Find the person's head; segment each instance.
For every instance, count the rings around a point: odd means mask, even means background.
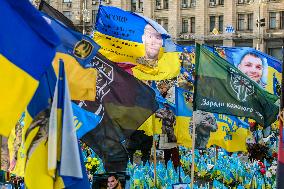
[[[240,70],[249,77],[253,80],[258,83],[260,83],[261,77],[262,79],[264,65],[263,64],[262,59],[257,55],[253,53],[249,53],[245,55],[244,55],[241,60],[239,65],[238,66],[239,70]]]
[[[164,106],[167,110],[170,109],[170,105],[168,103],[164,103]]]
[[[108,184],[108,189],[114,189],[118,187],[119,185],[119,179],[117,175],[115,174],[110,174],[108,177],[107,186]]]
[[[142,41],[145,46],[145,58],[148,59],[153,60],[157,60],[158,58],[159,53],[160,49],[161,48],[163,44],[163,40],[161,34],[154,29],[150,24],[147,24],[144,29],[144,33],[142,37]]]

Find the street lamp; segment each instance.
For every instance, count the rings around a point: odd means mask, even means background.
[[[260,29],[265,26],[265,18],[261,18],[261,13],[260,15],[261,10],[261,6],[262,4],[267,2],[267,0],[258,0],[258,17],[256,23],[257,28],[258,26],[258,34],[257,36],[258,40],[256,48],[256,50],[260,50],[260,44],[262,43],[262,39],[260,35],[261,34],[261,30]],[[250,4],[254,3],[256,1],[254,0],[250,0],[249,3]]]
[[[83,3],[82,9],[80,13],[79,11],[79,16],[76,17],[77,21],[78,19],[80,22],[82,17],[83,30],[83,34],[86,34],[86,23],[90,21],[90,17],[89,15],[90,11],[87,8],[87,0],[84,0]]]

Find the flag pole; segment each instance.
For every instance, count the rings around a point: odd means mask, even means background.
[[[218,146],[215,145],[215,160],[214,164],[216,165],[216,164],[218,157]]]
[[[181,170],[182,166],[180,160],[181,162],[181,157],[179,149],[179,145],[177,145],[179,155],[178,153],[178,168],[179,182],[181,183],[182,182],[181,175]]]
[[[154,185],[156,188],[157,184],[157,163],[156,150],[156,146],[155,133],[156,129],[155,128],[155,114],[154,114],[152,119],[153,131],[153,151],[154,155],[153,153],[154,161]]]
[[[193,129],[192,134],[192,157],[191,172],[191,183],[190,188],[193,189],[194,177],[194,169],[195,161],[194,163],[195,156],[195,152],[194,154],[195,148],[195,111],[193,111],[192,120],[192,128],[193,126],[192,131]]]

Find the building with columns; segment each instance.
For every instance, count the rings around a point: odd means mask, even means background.
[[[256,48],[279,59],[282,59],[282,52],[281,48],[284,42],[284,0],[101,0],[101,4],[119,7],[128,11],[133,11],[144,15],[155,20],[163,26],[172,36],[176,43],[186,45],[192,45],[196,42],[218,46],[244,46]],[[80,28],[85,28],[85,30],[90,31],[96,19],[96,14],[100,0],[49,0],[50,4],[72,20]]]

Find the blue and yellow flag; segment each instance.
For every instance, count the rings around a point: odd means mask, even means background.
[[[247,151],[247,147],[246,142],[249,135],[251,134],[249,128],[249,124],[243,121],[236,117],[227,115],[218,114],[214,114],[217,124],[217,130],[216,132],[212,132],[211,131],[209,140],[207,144],[207,147],[214,145],[220,146],[230,152],[245,151]]]
[[[213,145],[219,146],[231,152],[240,151],[247,151],[246,144],[247,137],[250,136],[249,125],[245,122],[236,117],[232,116],[225,115],[219,114],[213,114],[205,112],[197,115],[203,117],[199,118],[197,116],[195,125],[197,130],[203,126],[201,123],[206,123],[208,120],[212,126],[216,125],[216,128],[208,133],[208,137],[202,136],[197,132],[196,137],[198,140],[202,138],[206,143],[201,147],[206,147],[208,148]],[[177,86],[175,91],[176,103],[176,119],[175,134],[177,138],[177,143],[182,146],[190,148],[192,146],[192,142],[191,133],[190,129],[193,111],[192,110],[192,93]],[[195,146],[199,148],[201,146]]]
[[[176,50],[175,44],[174,44],[169,35],[164,28],[152,20],[137,14],[131,12],[127,12],[118,8],[105,6],[100,5],[98,13],[96,25],[95,24],[94,40],[102,47],[99,51],[100,53],[112,61],[118,63],[130,63],[136,65],[135,67],[131,68],[134,76],[142,80],[159,80],[168,79],[178,76],[180,64],[179,61],[179,54]]]
[[[59,59],[64,60],[66,73],[68,76],[68,84],[70,87],[71,100],[95,100],[96,94],[96,85],[97,73],[96,69],[90,68],[84,68],[85,65],[91,63],[93,58],[97,52],[100,47],[89,37],[81,34],[70,29],[64,25],[53,18],[43,14],[44,19],[48,22],[51,27],[56,33],[60,39],[61,43],[56,50],[57,52],[53,62],[53,66],[56,73],[58,76]]]
[[[0,50],[0,60],[1,64],[0,73],[1,77],[0,82],[1,91],[0,126],[1,124],[0,134],[7,137],[21,115],[29,103],[39,84],[39,82],[45,71],[50,65],[55,54],[55,47],[59,44],[59,40],[56,35],[37,11],[28,0],[19,1],[13,0],[4,0],[0,2],[0,10],[1,14],[0,23],[1,27],[0,36],[1,49]]]
[[[59,75],[54,93],[53,101],[51,111],[49,107],[42,115],[42,112],[36,116],[29,129],[37,125],[40,126],[37,135],[33,140],[32,144],[29,146],[28,159],[25,169],[25,182],[28,188],[68,188],[78,184],[83,188],[90,188],[89,183],[86,175],[82,157],[77,138],[75,127],[73,123],[73,115],[70,97],[66,79],[64,72],[63,62],[60,66]],[[50,112],[50,117],[48,120],[49,114]]]
[[[72,103],[72,107],[74,115],[73,117],[77,135],[78,139],[79,139],[87,133],[93,129],[97,127],[97,126],[100,122],[102,118],[103,117],[92,112],[90,112],[80,107],[80,104],[78,105],[74,103]]]
[[[48,150],[48,170],[51,175],[53,170],[56,170],[55,174],[51,176],[55,178],[57,174],[61,177],[65,188],[83,180],[83,172],[86,169],[82,169],[80,153],[75,127],[73,121],[73,114],[71,101],[68,88],[67,79],[65,75],[64,65],[61,60],[59,70],[59,74],[53,100],[53,103],[51,109],[49,125]]]
[[[15,167],[12,172],[13,173],[19,176],[24,176],[27,157],[29,156],[28,151],[32,148],[34,139],[39,133],[44,131],[43,128],[40,130],[39,124],[44,125],[45,120],[50,116],[44,112],[49,111],[50,104],[53,97],[54,89],[56,81],[56,76],[51,65],[50,65],[48,70],[44,74],[39,83],[39,86],[36,91],[25,112],[24,117],[23,125],[21,133],[22,137],[21,138],[20,144],[15,144],[20,146],[18,151],[13,152],[12,158],[16,156],[17,161]],[[16,142],[9,136],[10,143]],[[13,149],[13,144],[9,148],[9,150]]]
[[[192,119],[192,102],[193,94],[190,92],[179,87],[175,87],[175,94],[176,112],[175,110],[176,117],[175,136],[176,134],[177,142],[178,144],[188,148],[192,146],[192,140],[189,129],[190,127],[190,123]]]

